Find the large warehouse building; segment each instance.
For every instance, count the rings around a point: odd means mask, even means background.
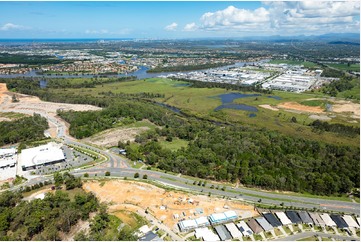
[[[65,161],[65,157],[63,152],[60,148],[60,146],[55,143],[48,143],[48,144],[32,148],[22,150],[21,154],[20,155],[20,163],[23,171],[34,169],[41,166],[45,166]]]

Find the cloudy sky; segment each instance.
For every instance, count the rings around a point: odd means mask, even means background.
[[[314,0],[301,2],[291,1],[283,2],[279,1],[273,2],[268,1],[262,2],[258,1],[214,2],[0,2],[0,38],[171,38],[232,37],[282,35],[316,35],[328,33],[359,33],[360,25],[360,1],[345,1],[341,2],[331,1],[326,2]]]

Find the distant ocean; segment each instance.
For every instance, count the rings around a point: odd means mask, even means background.
[[[37,44],[46,43],[86,43],[107,42],[115,42],[120,41],[135,40],[132,38],[123,38],[119,39],[0,39],[0,45],[21,45],[34,44],[39,43]]]

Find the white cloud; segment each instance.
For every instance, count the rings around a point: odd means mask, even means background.
[[[88,34],[107,34],[110,32],[108,30],[104,29],[100,30],[86,30],[85,33]]]
[[[11,23],[7,23],[5,24],[1,27],[0,28],[1,31],[18,30],[22,30],[27,28],[26,27],[19,25],[18,25]]]
[[[186,31],[194,31],[198,29],[198,27],[194,22],[192,23],[186,24],[183,30]]]
[[[245,25],[249,24],[260,23],[265,23],[269,21],[269,14],[266,9],[262,7],[257,9],[253,11],[244,9],[239,9],[233,6],[226,7],[226,9],[214,12],[215,13],[209,12],[205,13],[201,18],[202,26],[205,28],[211,28],[219,26],[237,26],[245,24]]]
[[[165,30],[170,31],[175,31],[178,26],[178,24],[174,22],[172,23],[171,24],[166,26],[165,29]]]
[[[358,32],[360,27],[359,19],[360,11],[360,2],[356,1],[351,1],[335,2],[329,1],[325,2],[315,1],[305,1],[301,2],[289,1],[283,2],[278,1],[274,2],[263,2],[264,7],[261,7],[254,10],[245,9],[241,9],[231,6],[219,11],[205,13],[201,16],[200,21],[199,30],[208,31],[216,31],[225,33],[240,32],[249,32],[254,35],[263,34],[279,34],[283,35],[294,34],[319,34],[331,32]]]

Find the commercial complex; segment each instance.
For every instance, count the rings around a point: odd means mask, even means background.
[[[20,164],[23,171],[34,169],[38,167],[45,166],[65,161],[65,157],[63,152],[57,144],[53,143],[48,143],[48,144],[32,148],[22,150],[21,154],[20,155]]]

